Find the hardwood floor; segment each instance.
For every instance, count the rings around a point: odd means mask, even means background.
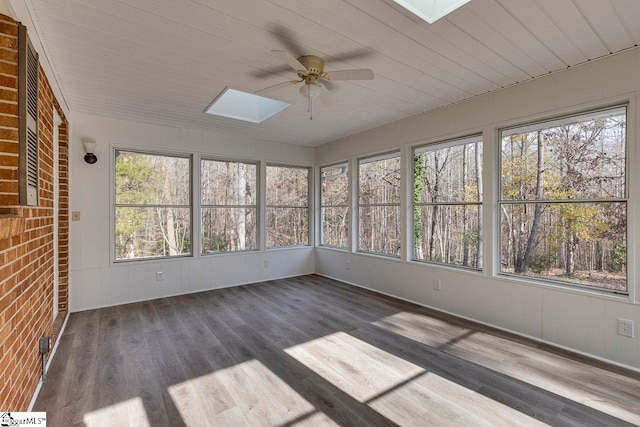
[[[518,425],[597,426],[640,425],[640,374],[615,368],[404,302],[312,275],[72,314],[33,410],[46,412],[49,426],[139,426],[354,425],[406,425],[427,426]]]

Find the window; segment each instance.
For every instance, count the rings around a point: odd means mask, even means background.
[[[400,221],[400,189],[401,173],[400,152],[395,152],[379,156],[359,160],[358,177],[358,213],[359,225],[358,250],[360,251],[400,257],[401,244]]]
[[[627,212],[626,163],[626,108],[621,107],[502,131],[500,194],[501,226],[501,272],[562,282],[627,294],[626,255]]]
[[[126,260],[191,255],[191,161],[189,157],[165,155],[119,150],[115,150],[115,203],[114,207],[115,229],[115,261]]]
[[[349,200],[348,194],[349,190],[348,164],[346,163],[324,167],[320,168],[321,194],[321,245],[343,248],[347,248],[349,244],[349,226],[348,222]]]
[[[208,253],[253,250],[257,250],[257,164],[251,163],[202,159],[201,164],[201,231],[202,253]]]
[[[309,244],[309,167],[277,166],[268,165],[266,169],[266,247],[278,247]]]
[[[413,260],[436,262],[479,269],[482,267],[482,241],[481,237],[482,211],[482,141],[480,136],[439,144],[415,148],[413,152]]]

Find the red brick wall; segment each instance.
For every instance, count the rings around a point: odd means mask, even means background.
[[[0,15],[0,75],[2,79],[0,83],[0,114],[5,121],[9,121],[12,125],[0,127],[0,206],[10,206],[19,204],[18,197],[19,186],[18,175],[18,154],[19,150],[18,137],[18,104],[17,80],[18,72],[18,63],[17,40],[18,28],[15,22]]]
[[[17,23],[10,18],[0,15],[0,379],[0,406],[2,410],[25,411],[40,379],[41,368],[37,342],[39,337],[53,334],[54,238],[54,193],[59,192],[59,311],[65,312],[67,307],[68,243],[68,148],[67,125],[46,77],[41,69],[39,75],[40,90],[39,95],[39,204],[35,207],[18,206]],[[59,132],[59,163],[54,165],[53,140],[53,108],[57,109],[64,120]],[[59,188],[54,190],[54,167],[59,170]]]

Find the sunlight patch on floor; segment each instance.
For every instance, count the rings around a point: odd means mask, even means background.
[[[455,326],[442,320],[436,319],[422,314],[403,311],[383,318],[371,324],[415,341],[437,348],[446,343],[454,343],[469,333],[471,329]]]
[[[285,352],[358,401],[365,402],[369,399],[404,382],[418,374],[424,372],[422,368],[356,338],[344,332],[338,332],[285,349]]]
[[[424,426],[427,421],[430,425],[447,426],[535,426],[544,424],[518,411],[467,388],[431,372],[427,372],[402,385],[371,399],[367,404],[379,413],[397,424],[407,426]]]
[[[472,333],[472,329],[461,327],[423,314],[404,311],[370,323],[380,328],[412,340],[441,350],[470,362],[565,398],[629,422],[640,425],[640,418],[633,410],[635,403],[635,396],[613,395],[604,383],[600,388],[592,382],[585,389],[580,378],[587,376],[597,377],[598,373],[602,372],[608,380],[623,383],[617,387],[635,387],[635,381],[618,374],[608,372],[578,361],[572,361],[560,356],[516,342],[482,332]],[[611,405],[611,401],[620,401],[619,405]],[[575,382],[565,379],[576,378]]]
[[[204,420],[213,425],[280,425],[290,423],[296,420],[313,418],[312,413],[316,411],[315,407],[301,396],[297,392],[259,361],[252,360],[171,386],[167,390],[187,426],[205,424]]]
[[[141,398],[136,397],[131,399],[108,406],[95,411],[89,412],[84,415],[84,422],[87,427],[107,427],[134,426],[145,427],[150,426],[149,422],[146,416],[145,409]]]

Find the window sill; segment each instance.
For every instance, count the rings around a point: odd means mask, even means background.
[[[545,281],[501,273],[493,275],[493,279],[503,282],[516,283],[522,285],[546,289],[562,292],[585,296],[598,298],[625,303],[634,303],[630,294],[617,294],[604,290],[592,289],[584,287],[575,287],[571,285],[558,282]]]
[[[265,252],[281,251],[282,250],[310,249],[314,247],[310,245],[291,245],[289,246],[269,247],[265,248]]]
[[[484,270],[475,268],[462,266],[460,265],[435,262],[412,259],[407,262],[414,265],[445,270],[454,272],[458,273],[469,274],[476,276],[484,276]]]

